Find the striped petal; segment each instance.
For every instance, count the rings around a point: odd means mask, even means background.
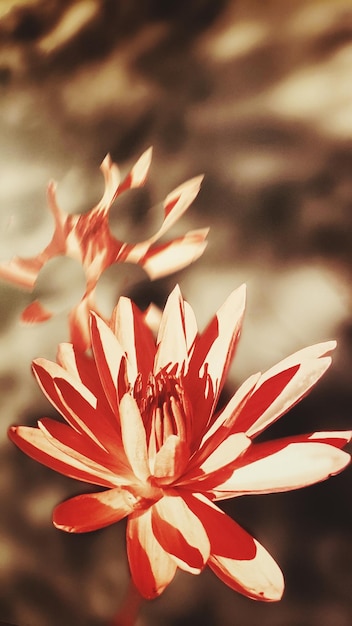
[[[178,375],[188,367],[188,354],[185,325],[185,321],[184,302],[179,288],[177,285],[170,295],[164,309],[159,329],[157,340],[158,347],[155,359],[154,372],[157,373],[164,368],[172,366],[177,366],[175,375]]]
[[[187,494],[184,498],[176,495],[166,495],[153,506],[152,513],[152,525],[154,534],[157,540],[164,549],[172,556],[179,567],[194,574],[199,573],[204,567],[209,557],[210,551],[210,546],[208,538],[203,526],[197,515],[194,514],[188,505],[188,500],[192,501],[193,497],[191,494]]]
[[[91,461],[105,468],[113,474],[120,478],[121,483],[133,480],[133,475],[120,440],[120,447],[116,445],[112,454],[103,449],[93,441],[65,424],[49,418],[42,418],[38,423],[39,428],[49,439],[51,444],[73,457],[81,458],[85,456],[85,462],[89,467]]]
[[[151,280],[155,280],[161,278],[186,267],[198,259],[203,253],[208,244],[206,240],[209,228],[190,231],[184,235],[171,241],[152,248],[139,260],[140,264],[148,275]]]
[[[331,363],[331,358],[327,355],[336,347],[336,342],[332,341],[311,346],[299,351],[285,359],[266,372],[258,382],[255,391],[234,425],[237,430],[245,431],[251,437],[256,436],[285,413],[305,396],[327,370]]]
[[[61,367],[67,371],[71,378],[78,379],[93,395],[96,399],[97,407],[103,412],[115,421],[115,419],[111,410],[99,377],[95,361],[92,356],[79,350],[76,345],[69,343],[63,343],[59,345],[57,353],[57,362]]]
[[[198,466],[214,452],[225,439],[234,434],[240,434],[232,432],[232,425],[236,418],[240,413],[251,395],[260,375],[253,375],[240,387],[228,403],[215,419],[211,425],[206,431],[200,443],[199,448],[193,456],[190,465],[193,467]]]
[[[113,412],[118,414],[117,382],[121,364],[124,353],[119,343],[111,329],[108,326],[98,315],[91,313],[91,336],[92,348],[97,369],[100,377],[101,383],[110,405]]]
[[[154,477],[158,479],[158,485],[166,485],[176,480],[181,473],[187,463],[189,456],[189,449],[187,443],[175,435],[170,435],[158,451],[155,456],[154,468],[153,473]]]
[[[125,394],[121,400],[120,407],[121,434],[125,452],[132,469],[136,477],[141,480],[147,482],[150,476],[150,471],[148,459],[147,448],[146,434],[141,415],[136,402],[129,394]]]
[[[19,427],[10,427],[8,434],[10,439],[24,452],[32,458],[46,466],[58,472],[74,479],[106,487],[115,487],[117,482],[116,477],[104,468],[91,462],[88,467],[85,457],[80,457],[76,453],[73,457],[68,453],[57,447],[51,443],[45,433],[36,428],[21,426]]]
[[[244,312],[246,290],[244,284],[229,296],[206,329],[197,340],[190,360],[189,373],[184,382],[186,390],[193,399],[194,414],[199,414],[194,432],[194,438],[200,440],[204,434],[205,428],[216,405],[239,340]],[[195,390],[202,378],[210,380],[203,394],[198,394],[195,399]],[[209,395],[210,402],[206,401]]]
[[[72,498],[62,503],[55,508],[53,514],[53,522],[56,527],[67,532],[73,533],[90,532],[117,522],[124,518],[132,512],[135,500],[131,493],[123,489],[115,488],[98,493],[84,494]]]
[[[241,454],[242,455],[251,445],[251,440],[243,433],[234,433],[223,440],[218,447],[214,450],[197,466],[192,470],[187,472],[183,475],[181,484],[185,485],[189,482],[193,483],[205,479],[207,482],[214,478],[221,482],[222,472],[228,473],[228,466],[232,466]]]
[[[206,354],[200,371],[201,375],[205,367],[207,367],[207,371],[212,379],[213,385],[217,392],[214,402],[215,403],[222,388],[224,382],[236,348],[241,329],[245,306],[246,288],[242,285],[232,293],[218,311],[215,317],[202,336],[202,340],[206,342],[210,341],[209,349]]]
[[[350,455],[339,449],[350,437],[351,433],[332,433],[328,432],[297,436],[253,445],[239,460],[237,467],[225,481],[212,490],[212,494],[219,500],[243,494],[271,493],[291,490],[304,487],[326,479],[342,471],[350,463]]]
[[[80,380],[72,376],[63,368],[58,364],[45,359],[41,358],[33,361],[32,366],[33,372],[41,389],[54,407],[65,417],[66,410],[59,396],[57,388],[54,383],[54,379],[61,379],[66,381],[77,388],[79,392],[92,406],[96,406],[96,399],[92,393],[80,382]]]
[[[284,587],[283,577],[280,568],[269,554],[259,543],[215,505],[200,495],[193,500],[193,510],[201,519],[210,541],[211,547],[211,554],[207,564],[221,580],[230,587],[250,598],[267,601],[276,601],[281,598]]]
[[[152,333],[145,322],[144,316],[131,300],[125,297],[121,297],[117,305],[114,309],[110,325],[119,344],[123,353],[127,359],[127,370],[129,382],[133,385],[139,373],[142,383],[148,380],[148,375],[152,372],[154,356],[156,348],[154,339]]]
[[[105,447],[105,443],[113,442],[118,432],[117,426],[107,411],[102,412],[101,408],[97,409],[97,399],[86,386],[82,384],[80,380],[72,376],[65,370],[56,363],[43,359],[38,359],[33,362],[33,371],[41,388],[52,404],[63,416],[70,425],[79,432],[84,433],[94,441]],[[101,415],[101,431],[98,433],[101,438],[99,440],[96,434],[97,430],[96,426],[99,419]]]
[[[122,193],[127,190],[143,186],[147,176],[150,167],[152,155],[152,148],[150,147],[145,151],[134,165],[124,180],[120,184],[120,178],[119,169],[116,164],[111,162],[109,155],[104,160],[101,167],[104,175],[106,188],[103,198],[98,206],[102,209],[109,208],[114,200]]]
[[[164,202],[164,220],[161,227],[158,232],[154,235],[153,240],[155,241],[165,234],[171,227],[184,213],[189,207],[198,194],[204,176],[198,176],[193,178],[178,186],[178,187],[168,194]]]
[[[54,383],[63,411],[62,413],[70,426],[77,431],[85,435],[103,449],[118,452],[118,449],[121,444],[120,432],[116,420],[111,421],[108,415],[90,404],[69,382],[63,379],[54,379]]]
[[[151,516],[151,508],[143,511],[139,511],[131,515],[128,520],[127,527],[127,551],[130,568],[133,581],[136,587],[142,596],[147,599],[151,599],[160,595],[172,580],[176,572],[177,567],[175,562],[161,546],[155,537],[152,529]]]

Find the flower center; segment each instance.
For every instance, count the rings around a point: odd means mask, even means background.
[[[180,379],[174,375],[164,371],[160,371],[157,375],[150,374],[143,394],[141,381],[137,379],[134,388],[134,396],[139,406],[145,427],[149,444],[157,452],[171,435],[175,435],[182,441],[187,441],[190,430],[192,415],[190,403],[187,398]]]

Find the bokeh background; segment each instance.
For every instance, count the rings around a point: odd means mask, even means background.
[[[248,307],[242,340],[225,394],[231,394],[243,378],[314,342],[338,338],[333,367],[308,398],[270,429],[268,436],[351,427],[352,373],[352,8],[350,0],[128,0],[0,0],[0,261],[18,254],[28,257],[42,250],[52,235],[53,223],[46,206],[45,190],[49,178],[59,181],[58,202],[69,212],[86,212],[99,200],[104,185],[98,166],[108,151],[125,173],[147,147],[155,146],[149,181],[143,190],[127,193],[112,210],[111,229],[119,238],[137,242],[154,231],[161,220],[160,203],[169,191],[192,176],[205,173],[201,193],[173,232],[211,225],[207,252],[191,268],[150,285],[140,269],[116,267],[102,279],[99,299],[107,310],[121,290],[144,307],[150,298],[161,306],[176,281],[194,308],[201,328],[232,289],[245,281],[248,285]],[[57,502],[82,491],[82,486],[35,463],[14,448],[7,438],[7,426],[17,423],[34,425],[37,417],[54,414],[30,375],[30,361],[36,356],[55,357],[57,342],[68,339],[65,305],[77,300],[83,286],[79,266],[59,258],[42,270],[34,295],[0,281],[0,619],[21,626],[105,626],[121,604],[128,581],[123,522],[96,533],[70,536],[51,527],[51,510]],[[143,606],[138,626],[258,626],[348,626],[352,623],[351,470],[329,481],[297,492],[240,499],[224,503],[224,509],[257,537],[276,558],[285,572],[287,588],[281,603],[259,604],[234,593],[207,571],[197,577],[180,573],[160,599]],[[60,313],[52,321],[35,327],[22,327],[18,321],[22,309],[38,295]]]

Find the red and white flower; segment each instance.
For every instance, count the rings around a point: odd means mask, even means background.
[[[171,294],[164,309],[156,341],[145,321],[144,316],[128,298],[120,298],[109,326],[96,313],[91,315],[91,357],[69,344],[59,346],[57,364],[40,358],[33,363],[34,373],[45,394],[65,419],[67,424],[48,418],[39,419],[38,428],[20,426],[10,428],[10,437],[22,450],[38,461],[67,476],[100,486],[98,491],[71,498],[56,507],[53,516],[55,526],[69,532],[91,531],[116,522],[127,516],[127,551],[133,581],[143,597],[152,598],[160,594],[173,578],[177,568],[196,574],[207,565],[230,587],[252,598],[271,601],[280,599],[284,585],[282,573],[273,559],[261,545],[216,505],[215,501],[235,496],[292,490],[315,483],[339,472],[349,463],[350,456],[340,449],[350,438],[351,432],[317,432],[256,444],[256,436],[305,396],[330,365],[330,353],[336,345],[333,341],[308,347],[290,356],[263,374],[255,374],[242,385],[223,409],[217,412],[217,402],[239,339],[245,302],[245,288],[241,287],[230,295],[203,333],[199,334],[192,309],[183,299],[177,287]]]
[[[0,264],[0,277],[21,287],[32,290],[36,283],[40,270],[52,258],[65,255],[76,260],[82,264],[86,280],[86,290],[81,300],[70,312],[70,329],[72,342],[84,349],[89,348],[89,312],[93,310],[99,313],[95,300],[95,292],[98,281],[105,270],[113,264],[126,262],[138,264],[143,268],[150,279],[154,280],[184,268],[201,256],[206,246],[207,228],[190,231],[184,235],[165,243],[156,244],[189,207],[199,192],[202,176],[196,177],[179,186],[167,196],[163,203],[164,219],[158,231],[150,238],[136,244],[125,243],[115,238],[111,233],[109,226],[109,213],[114,200],[125,191],[143,186],[150,167],[152,152],[151,147],[139,159],[122,182],[118,166],[112,162],[108,154],[102,163],[101,168],[105,181],[105,191],[99,203],[87,213],[74,215],[64,212],[58,205],[56,199],[56,186],[52,181],[48,187],[48,203],[56,224],[53,236],[47,247],[35,257],[27,258],[15,257],[8,262]],[[23,312],[21,318],[24,323],[37,323],[50,319],[54,314],[35,299]]]

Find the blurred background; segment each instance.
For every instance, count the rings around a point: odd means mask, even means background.
[[[271,437],[310,431],[351,428],[352,372],[352,8],[350,0],[169,0],[1,0],[0,9],[0,262],[15,255],[32,256],[43,249],[53,233],[53,221],[46,205],[46,185],[51,178],[57,180],[59,205],[68,212],[86,212],[99,200],[104,186],[99,166],[107,151],[125,174],[146,148],[155,146],[149,179],[143,190],[126,193],[111,211],[111,229],[118,238],[136,242],[155,232],[163,217],[159,204],[174,187],[200,173],[206,174],[201,192],[173,233],[210,226],[209,245],[202,258],[187,270],[151,284],[138,268],[113,267],[102,279],[99,299],[108,308],[122,290],[144,307],[150,298],[161,306],[176,281],[195,310],[201,329],[232,289],[244,282],[248,284],[248,305],[241,344],[224,394],[229,396],[246,376],[269,367],[298,348],[334,337],[339,341],[332,368],[311,394],[267,433]],[[68,338],[65,304],[77,302],[83,287],[81,271],[72,260],[56,259],[41,272],[34,294],[0,281],[0,493],[0,619],[21,626],[105,626],[121,604],[128,582],[123,522],[95,533],[69,536],[51,526],[51,510],[57,502],[82,491],[82,486],[43,467],[21,454],[6,438],[9,424],[34,424],[41,415],[55,415],[30,375],[30,361],[37,356],[54,358],[58,342]],[[137,626],[258,626],[348,626],[352,623],[351,470],[329,481],[298,492],[239,499],[224,503],[223,508],[261,541],[281,565],[286,577],[286,592],[280,604],[260,604],[242,597],[221,584],[208,570],[198,577],[180,573],[160,599],[144,605]],[[39,296],[59,313],[52,321],[33,327],[20,326],[19,317],[24,307]]]

